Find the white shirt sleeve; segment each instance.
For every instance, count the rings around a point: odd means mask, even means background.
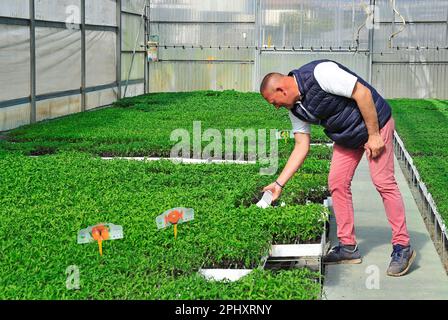
[[[297,117],[290,111],[289,112],[289,116],[291,121],[293,133],[305,133],[310,134],[310,124],[306,122],[303,121]]]
[[[316,80],[324,91],[332,94],[341,96],[351,98],[355,85],[357,81],[357,77],[340,68],[336,63],[332,62],[322,62],[317,65],[314,70],[314,75]]]

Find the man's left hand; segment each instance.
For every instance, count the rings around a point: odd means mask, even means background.
[[[380,156],[384,150],[385,146],[384,142],[380,134],[375,134],[373,135],[369,135],[369,137],[367,143],[363,146],[366,150],[368,158],[374,159]]]

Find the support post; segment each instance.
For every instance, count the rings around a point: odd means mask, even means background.
[[[86,109],[86,18],[85,20],[86,13],[85,0],[81,0],[81,112],[84,112]]]
[[[117,5],[116,9],[117,15],[116,20],[117,18],[117,23],[116,46],[116,70],[117,92],[117,100],[121,99],[122,95],[121,76],[121,71],[122,65],[121,67],[122,55],[121,53],[122,49],[122,9],[121,0],[117,0]]]
[[[371,8],[373,11],[372,26],[369,30],[368,35],[368,52],[369,50],[368,59],[368,81],[372,86],[372,78],[373,78],[372,74],[373,70],[373,65],[374,39],[374,35],[375,15],[375,0],[370,0],[370,4]]]
[[[35,0],[29,0],[30,22],[30,123],[36,123],[36,49],[35,26]]]

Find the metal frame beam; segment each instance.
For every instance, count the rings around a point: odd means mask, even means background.
[[[45,27],[50,28],[67,29],[67,23],[63,22],[34,19],[35,27]],[[11,17],[0,17],[0,25],[15,25],[30,26],[30,19]],[[117,32],[118,27],[114,26],[101,25],[91,24],[85,24],[85,29],[87,30],[102,31]]]

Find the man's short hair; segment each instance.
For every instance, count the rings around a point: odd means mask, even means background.
[[[284,76],[283,74],[275,72],[271,72],[273,73],[268,73],[263,79],[260,86],[260,93],[264,92],[265,90],[271,86],[274,81],[279,79]]]

